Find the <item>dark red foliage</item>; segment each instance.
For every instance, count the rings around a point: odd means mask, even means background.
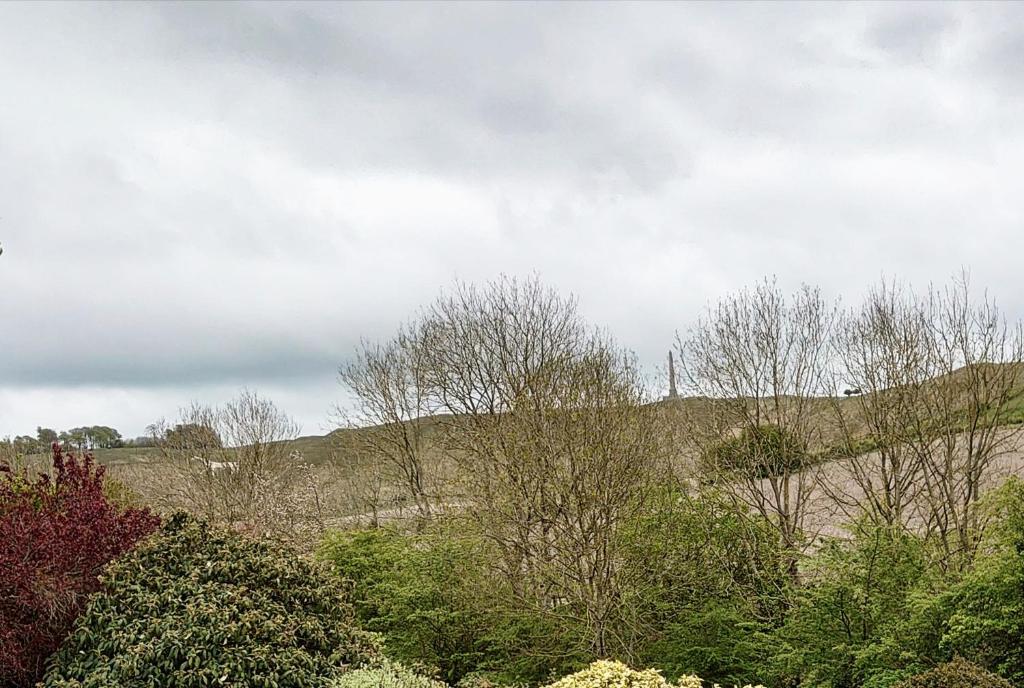
[[[98,576],[104,565],[132,547],[138,540],[156,530],[160,519],[147,509],[119,509],[103,495],[104,467],[95,464],[89,453],[79,459],[70,453],[65,456],[59,445],[53,444],[53,478],[44,475],[32,481],[0,464],[0,686],[31,686],[42,677],[45,662],[71,630],[77,616],[83,611],[88,595],[99,588]]]

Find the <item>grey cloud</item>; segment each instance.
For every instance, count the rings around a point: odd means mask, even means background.
[[[624,106],[611,117],[604,107],[609,95],[575,83],[574,74],[583,66],[568,59],[555,31],[543,28],[546,20],[572,21],[586,15],[541,5],[526,9],[509,6],[439,12],[429,6],[323,5],[212,5],[162,5],[160,16],[168,30],[159,43],[161,55],[218,71],[244,84],[253,70],[289,81],[288,94],[308,109],[294,116],[304,119],[312,112],[323,135],[312,141],[305,138],[308,128],[299,120],[283,134],[287,147],[323,164],[386,167],[398,164],[458,176],[548,173],[555,176],[571,173],[585,181],[594,166],[620,169],[641,188],[652,186],[650,166],[658,173],[675,167],[666,157],[637,154],[665,141],[656,130],[645,135],[644,113]],[[341,123],[349,116],[363,133],[356,142]]]
[[[382,337],[455,278],[476,280],[536,270],[557,288],[578,294],[587,317],[610,328],[653,369],[680,330],[708,300],[773,271],[787,284],[819,282],[832,294],[852,294],[882,272],[920,282],[944,278],[965,264],[1016,314],[1024,308],[1015,289],[1024,239],[1018,189],[1024,137],[1019,108],[1018,9],[997,6],[776,3],[650,4],[209,3],[6,5],[0,14],[0,311],[0,434],[29,431],[36,423],[125,423],[129,433],[197,395],[216,402],[242,384],[275,392],[297,406],[308,429],[320,428],[336,395],[334,372],[361,336]],[[95,409],[114,418],[80,418],[87,395],[103,395]]]
[[[893,7],[891,13],[886,14],[871,26],[868,31],[869,39],[873,44],[900,60],[911,62],[934,62],[938,57],[945,38],[958,27],[957,18],[942,5],[921,5],[907,4]]]

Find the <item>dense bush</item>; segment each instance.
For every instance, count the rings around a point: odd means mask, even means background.
[[[993,674],[962,658],[958,657],[951,661],[912,677],[898,684],[895,688],[1013,688],[1012,684],[1005,679]]]
[[[638,641],[638,662],[661,669],[670,679],[695,672],[711,683],[744,684],[761,676],[758,659],[763,653],[764,632],[778,622],[785,610],[788,579],[774,532],[766,524],[751,519],[725,496],[708,489],[694,495],[668,489],[656,502],[656,507],[627,531],[627,556],[644,563],[633,606],[646,636]]]
[[[493,625],[474,591],[474,583],[481,580],[476,545],[469,537],[457,537],[439,529],[417,535],[405,535],[391,530],[376,529],[359,531],[329,533],[319,552],[342,576],[354,582],[352,599],[359,620],[366,629],[382,634],[390,651],[401,660],[435,667],[446,680],[454,683],[465,674],[504,660],[489,638]]]
[[[941,647],[948,652],[961,654],[1008,679],[1016,685],[1024,685],[1024,574],[1024,483],[1014,478],[992,495],[988,505],[1000,517],[992,523],[986,534],[984,552],[966,576],[943,598],[952,611],[946,621]]]
[[[368,635],[355,627],[343,583],[325,570],[269,543],[254,541],[179,513],[169,520],[160,533],[108,568],[103,577],[103,592],[93,597],[71,636],[56,656],[44,684],[51,687],[176,686],[240,685],[273,688],[325,685],[347,667],[367,661],[375,653]]]
[[[744,428],[738,436],[721,442],[710,449],[704,458],[707,465],[715,474],[725,471],[760,478],[781,474],[786,471],[798,470],[808,459],[807,447],[797,438],[783,428],[775,425],[767,424]]]
[[[158,518],[145,509],[121,508],[105,495],[104,468],[95,464],[91,456],[65,455],[57,445],[53,446],[53,476],[43,475],[33,479],[12,470],[9,466],[0,466],[0,642],[0,685],[32,685],[42,676],[45,660],[69,633],[86,600],[100,586],[98,575],[103,567],[158,527]]]
[[[889,631],[892,623],[908,616],[909,596],[921,582],[926,572],[927,563],[924,541],[898,528],[880,527],[862,523],[856,525],[848,538],[826,541],[819,552],[803,565],[804,584],[791,592],[792,609],[781,626],[772,635],[771,669],[761,673],[775,683],[801,682],[807,684],[841,687],[861,685],[879,671],[899,668],[887,665],[877,646]]]

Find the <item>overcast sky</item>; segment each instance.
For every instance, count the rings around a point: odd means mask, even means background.
[[[331,405],[341,398],[335,371],[361,337],[381,338],[456,278],[474,281],[536,271],[553,286],[577,294],[586,317],[611,330],[654,371],[673,341],[708,301],[773,272],[788,289],[804,280],[851,299],[883,274],[921,283],[943,279],[965,266],[1015,316],[1024,307],[1024,4],[424,4],[0,4],[0,400],[0,436],[34,432],[36,426],[113,425],[129,436],[192,400],[223,402],[244,385],[273,397],[312,434],[325,431]]]

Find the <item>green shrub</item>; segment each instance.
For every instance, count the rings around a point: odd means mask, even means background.
[[[788,579],[775,534],[766,523],[752,518],[725,496],[706,489],[695,495],[668,489],[654,502],[656,507],[626,530],[623,556],[637,563],[640,579],[631,607],[646,634],[638,639],[634,658],[640,665],[658,667],[670,679],[696,672],[710,684],[742,684],[763,676],[759,659],[765,652],[761,642],[764,631],[780,621],[785,614]]]
[[[384,529],[328,533],[320,549],[320,556],[330,562],[342,576],[354,582],[352,598],[363,627],[382,635],[391,655],[410,665],[424,665],[450,684],[458,683],[468,675],[484,676],[498,685],[525,683],[536,684],[593,659],[574,641],[573,619],[559,617],[556,610],[538,611],[521,604],[499,579],[488,574],[486,544],[458,524],[439,523],[415,536]]]
[[[926,553],[924,541],[900,528],[881,527],[864,522],[852,526],[851,538],[826,540],[816,554],[803,565],[804,583],[791,593],[792,608],[781,626],[773,632],[772,669],[761,673],[775,684],[799,680],[816,686],[858,686],[878,670],[888,668],[876,645],[894,621],[908,617],[908,598],[926,574]],[[872,661],[864,662],[865,653]]]
[[[957,657],[951,661],[912,677],[896,685],[896,688],[1014,688],[1007,680],[989,672],[963,658]]]
[[[800,469],[808,460],[807,446],[786,429],[775,425],[765,424],[754,427],[744,428],[738,436],[723,441],[709,450],[704,458],[705,463],[716,473],[723,471],[734,472],[746,476],[762,478]]]
[[[483,668],[488,663],[501,660],[488,639],[493,624],[481,601],[475,584],[483,578],[479,566],[477,543],[471,538],[438,528],[414,536],[382,529],[328,533],[318,553],[342,576],[354,582],[352,598],[362,626],[382,635],[390,652],[398,659],[408,663],[436,667],[444,680],[455,682],[465,674]]]
[[[954,610],[947,620],[940,646],[948,652],[961,654],[1017,684],[1024,685],[1024,566],[1024,481],[1012,479],[988,498],[986,506],[998,516],[986,531],[982,552],[972,568],[947,596]]]
[[[328,572],[271,544],[253,541],[178,513],[153,537],[109,567],[102,578],[103,591],[93,597],[69,639],[55,657],[43,685],[51,687],[177,686],[181,687],[223,685],[283,688],[290,686],[324,686],[346,668],[366,662],[375,654],[371,637],[355,627],[342,582]]]

